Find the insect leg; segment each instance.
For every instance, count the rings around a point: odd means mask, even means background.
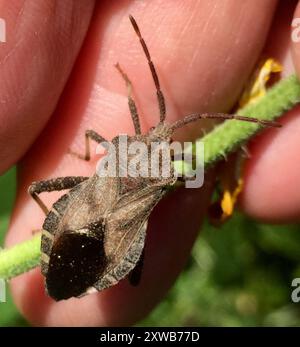
[[[69,153],[79,158],[80,159],[87,161],[89,161],[91,157],[90,154],[90,139],[93,140],[98,143],[105,142],[109,142],[96,132],[92,130],[87,130],[85,133],[85,153],[84,155],[74,152],[71,150],[69,150]]]
[[[141,135],[141,128],[140,124],[139,117],[135,103],[132,97],[131,98],[132,90],[132,84],[130,80],[126,74],[121,68],[119,64],[117,63],[115,66],[125,81],[128,91],[128,103],[130,112],[134,126],[135,130],[135,134],[139,135],[140,133]]]
[[[151,58],[149,51],[145,42],[142,36],[138,26],[134,18],[130,15],[129,18],[134,29],[139,39],[148,62],[149,67],[151,71],[152,77],[154,81],[156,89],[156,92],[158,101],[160,116],[160,123],[163,123],[165,119],[166,113],[166,108],[165,103],[164,96],[160,88],[160,85],[157,73]]]
[[[65,177],[61,177],[53,179],[46,180],[33,182],[29,187],[28,192],[32,197],[38,204],[45,214],[47,215],[49,211],[43,201],[39,198],[38,194],[43,192],[47,192],[58,191],[66,189],[70,189],[82,182],[89,178],[88,177],[76,176],[69,176]]]
[[[187,154],[180,153],[178,154],[172,154],[171,156],[171,160],[174,161],[181,161],[185,159],[192,160],[193,162],[196,158],[197,157],[193,154],[189,154],[187,159]]]
[[[251,117],[235,115],[231,114],[215,113],[204,113],[202,114],[192,114],[185,117],[184,118],[177,121],[171,125],[171,129],[175,130],[185,125],[198,120],[203,119],[233,119],[237,120],[250,122],[255,123],[257,123],[264,126],[277,127],[281,127],[281,124],[277,122],[265,120],[263,120]]]
[[[184,183],[187,181],[189,181],[195,176],[189,177],[188,177],[183,174],[182,176],[178,176],[177,178],[177,182]]]

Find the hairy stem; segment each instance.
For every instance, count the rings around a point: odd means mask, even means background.
[[[254,123],[243,122],[234,120],[232,121],[227,121],[214,128],[214,130],[209,133],[200,140],[204,143],[205,148],[204,161],[206,167],[225,157],[244,143],[260,130],[264,127]],[[253,117],[270,121],[276,119],[288,110],[300,102],[300,84],[296,76],[293,75],[283,80],[282,80],[269,90],[266,95],[257,101],[256,103],[250,104],[239,111],[239,115]]]
[[[259,131],[262,127],[257,124],[231,120],[223,123],[215,127],[213,131],[204,136],[201,140],[204,144],[205,148],[204,163],[206,167],[211,166],[219,160],[225,157],[248,140]],[[238,114],[268,120],[274,120],[300,102],[300,84],[296,77],[293,75],[275,84],[273,88],[269,90],[265,96],[260,99],[255,103],[251,104],[240,111]],[[0,251],[0,278],[5,279],[9,279],[25,272],[39,265],[40,251],[40,234],[37,234],[29,240],[7,249]]]
[[[39,232],[29,240],[16,245],[10,248],[5,249],[0,251],[0,278],[5,279],[9,279],[25,272],[39,265],[40,257],[40,246],[41,236]]]

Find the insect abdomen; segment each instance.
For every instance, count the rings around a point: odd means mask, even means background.
[[[147,223],[146,221],[141,230],[137,239],[133,242],[125,256],[116,267],[106,273],[97,283],[92,286],[99,291],[100,291],[109,287],[117,283],[127,275],[136,265],[139,260],[143,250],[145,242],[146,231],[147,227]]]
[[[104,222],[101,220],[85,227],[79,230],[66,230],[54,241],[50,256],[48,270],[46,278],[46,287],[50,296],[56,300],[60,300],[81,295],[96,282],[106,266],[106,258],[104,248]]]

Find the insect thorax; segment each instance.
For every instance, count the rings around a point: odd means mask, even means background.
[[[171,132],[169,127],[163,124],[154,128],[144,135],[129,136],[125,135],[121,135],[117,136],[111,141],[114,148],[117,172],[116,174],[120,177],[124,177],[148,181],[148,183],[153,182],[161,183],[161,185],[171,184],[176,180],[173,167],[172,158],[172,152],[170,136]]]

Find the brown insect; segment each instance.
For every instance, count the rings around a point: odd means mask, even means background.
[[[165,178],[161,176],[156,178],[138,177],[101,177],[96,173],[90,177],[63,177],[37,182],[33,182],[29,188],[29,192],[46,214],[46,218],[43,225],[41,247],[41,270],[46,279],[46,290],[53,299],[58,300],[85,295],[95,289],[99,291],[118,283],[121,279],[128,275],[132,284],[137,284],[140,279],[147,223],[150,214],[154,207],[161,199],[165,195],[167,187],[175,184],[177,178],[171,163],[170,177]],[[277,123],[259,120],[252,118],[217,113],[203,114],[192,114],[172,124],[167,124],[165,120],[166,110],[164,98],[156,71],[145,42],[134,18],[129,16],[131,23],[139,39],[148,62],[156,89],[160,116],[159,123],[146,134],[141,134],[141,128],[137,109],[131,94],[131,82],[117,63],[116,67],[125,81],[128,88],[128,104],[135,131],[135,135],[128,138],[128,142],[139,141],[143,142],[150,150],[151,142],[161,142],[172,143],[171,136],[175,130],[187,124],[203,118],[212,118],[233,119],[254,122],[269,126],[278,126]],[[50,212],[37,194],[59,190],[71,189],[54,203]],[[85,134],[85,155],[77,155],[80,159],[90,160],[90,140],[100,143],[107,140],[92,130],[87,130]],[[120,136],[116,136],[111,142],[117,147]],[[149,168],[152,163],[148,162]]]

